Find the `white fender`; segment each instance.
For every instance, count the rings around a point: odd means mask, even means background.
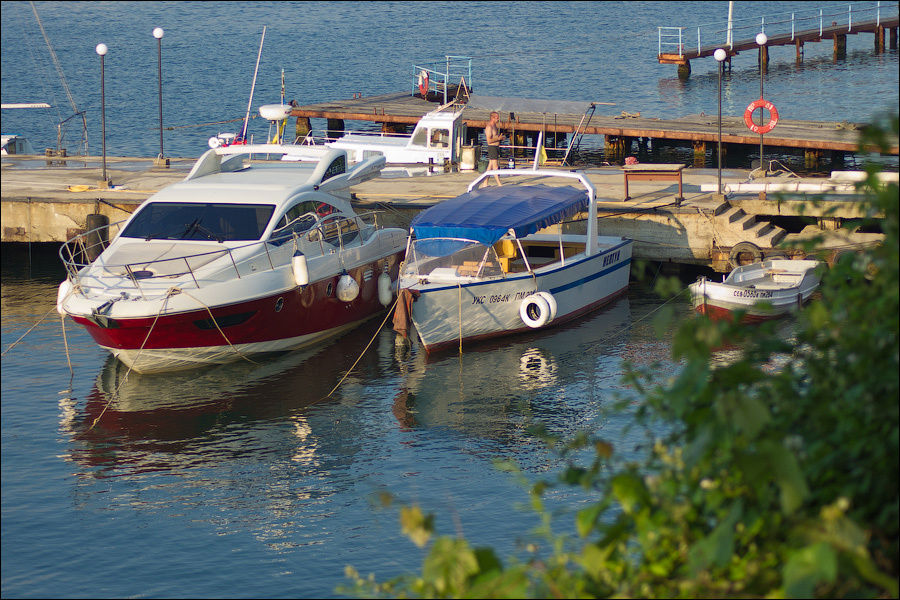
[[[58,313],[64,317],[66,314],[63,304],[71,292],[73,288],[71,281],[68,278],[59,284],[56,308]]]
[[[355,279],[345,272],[339,279],[336,290],[336,294],[339,299],[345,302],[350,302],[356,299],[359,294],[359,286]]]
[[[552,321],[556,318],[557,314],[558,308],[557,302],[551,293],[546,291],[541,291],[536,294],[542,297],[547,301],[549,307],[550,313],[548,323]]]
[[[305,255],[301,251],[297,250],[292,257],[291,262],[293,276],[296,284],[301,287],[307,285],[309,281],[308,267]]]
[[[519,313],[522,320],[528,327],[535,328],[539,328],[547,324],[550,319],[550,306],[545,298],[537,294],[532,294],[523,299],[520,305]]]
[[[378,279],[378,299],[381,304],[386,307],[390,305],[393,300],[393,283],[389,275],[386,271],[381,273]]]
[[[208,144],[211,149],[213,149],[218,148],[221,144],[221,142],[217,136],[213,136],[208,139]]]

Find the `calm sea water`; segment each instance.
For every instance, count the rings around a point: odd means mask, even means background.
[[[220,131],[236,131],[241,123],[195,125],[243,118],[246,114],[263,25],[267,29],[252,106],[280,102],[282,68],[284,72],[286,97],[302,104],[413,89],[413,65],[453,55],[472,56],[472,87],[481,95],[612,102],[598,109],[604,115],[639,112],[646,117],[673,118],[700,113],[717,115],[717,80],[715,59],[693,61],[691,78],[678,80],[674,66],[657,64],[657,26],[686,26],[690,40],[697,25],[704,31],[722,30],[728,14],[728,2],[596,2],[387,3],[241,2],[39,2],[36,6],[78,109],[87,111],[90,152],[101,154],[100,60],[94,49],[101,42],[110,47],[105,59],[106,139],[108,156],[157,156],[159,149],[157,41],[150,32],[162,26],[163,120],[165,128],[164,149],[168,156],[195,157],[207,148],[207,139]],[[833,62],[831,41],[806,44],[804,63],[795,64],[793,47],[772,47],[764,91],[784,119],[861,122],[898,105],[898,51],[874,55],[872,34],[848,35],[846,60]],[[3,111],[3,132],[27,135],[38,151],[56,145],[56,123],[74,113],[28,2],[2,2],[2,102],[50,102],[52,109]],[[767,17],[770,32],[794,10],[798,17],[846,13],[852,3],[858,19],[872,2],[753,2],[734,2],[734,20],[742,26],[751,18]],[[740,116],[749,102],[760,96],[756,51],[738,54],[723,82],[723,114]],[[267,135],[268,123],[255,118],[248,131],[257,138]],[[78,143],[81,125],[71,120],[67,140]],[[374,127],[371,123],[347,123],[348,127]],[[325,120],[313,119],[313,128],[324,128]]]
[[[575,324],[426,359],[419,346],[401,351],[377,320],[317,350],[287,354],[258,366],[242,363],[170,376],[129,376],[71,322],[64,329],[54,309],[57,283],[64,277],[52,247],[2,249],[2,455],[2,596],[12,597],[333,597],[347,564],[382,578],[418,568],[424,554],[401,534],[395,511],[375,507],[371,497],[382,490],[437,512],[440,533],[463,533],[475,544],[492,544],[504,555],[518,550],[538,521],[516,506],[526,498],[516,481],[494,470],[494,459],[516,459],[529,477],[552,477],[561,464],[527,429],[538,421],[561,435],[585,428],[600,430],[627,456],[642,438],[626,430],[632,416],[606,410],[621,387],[622,361],[661,362],[660,377],[673,372],[666,333],[658,338],[651,321],[662,303],[639,284],[614,304]],[[262,25],[268,26],[253,106],[279,101],[281,68],[285,70],[287,97],[303,103],[403,90],[412,86],[412,64],[448,54],[473,55],[473,84],[479,94],[617,102],[610,109],[668,118],[716,110],[714,64],[697,63],[689,81],[679,81],[672,66],[655,64],[656,26],[724,21],[728,3],[339,3],[41,2],[36,5],[79,110],[87,110],[91,152],[100,152],[99,61],[93,47],[106,42],[107,153],[153,157],[158,152],[156,44],[150,30],[163,26],[165,124],[189,125],[244,117]],[[774,49],[766,90],[785,118],[861,121],[898,103],[897,52],[874,56],[870,34],[848,39],[848,60],[834,64],[829,44],[809,44],[804,65],[793,64],[793,49]],[[3,131],[26,134],[40,148],[56,145],[55,122],[72,114],[28,2],[2,2],[2,101],[49,101],[55,108],[42,111],[3,111]],[[736,115],[759,92],[754,53],[738,56],[725,85],[725,112]],[[167,155],[197,157],[209,136],[234,125],[183,128],[164,134]],[[790,10],[791,2],[735,2],[736,17]],[[573,491],[558,491],[551,498],[561,510],[574,511],[587,499]],[[668,305],[682,318],[690,313],[685,297]],[[374,337],[373,345],[334,393],[328,396]],[[250,131],[263,136],[267,125],[255,120]]]

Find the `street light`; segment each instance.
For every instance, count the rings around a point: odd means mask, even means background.
[[[724,66],[724,62],[727,57],[727,53],[724,49],[720,48],[715,50],[714,57],[717,62],[718,70],[718,150],[717,154],[718,158],[717,179],[717,193],[720,197],[722,193],[721,170],[722,172],[722,103],[721,99],[722,91],[722,74]]]
[[[103,158],[102,169],[103,185],[108,188],[110,187],[110,182],[107,176],[106,151],[105,122],[105,91],[104,58],[108,51],[108,48],[105,44],[101,43],[95,47],[96,53],[100,56],[101,62],[101,105],[102,127],[102,154]]]
[[[764,62],[765,62],[763,53],[768,40],[766,34],[761,32],[762,33],[757,34],[755,39],[758,46],[760,47],[759,56],[760,88],[760,99],[764,99],[763,90]],[[760,133],[760,169],[762,169],[763,176],[767,174],[767,169],[763,167],[763,144],[764,134]],[[760,108],[760,126],[764,125],[765,114],[763,108]]]
[[[160,147],[159,155],[156,161],[157,165],[167,166],[167,161],[164,160],[163,139],[163,124],[162,101],[162,84],[161,61],[161,40],[164,34],[164,29],[157,27],[152,30],[153,37],[157,39],[158,45],[158,86],[159,108]]]

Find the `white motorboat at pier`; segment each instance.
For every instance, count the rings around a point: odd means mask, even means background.
[[[698,313],[707,315],[713,319],[733,319],[739,312],[743,322],[755,322],[777,318],[800,309],[818,287],[820,280],[818,268],[824,266],[821,261],[809,259],[800,260],[778,259],[769,259],[764,261],[738,266],[721,282],[713,282],[703,276],[689,286],[693,307]]]
[[[399,317],[395,313],[395,329],[405,335],[405,320],[410,318],[426,352],[490,337],[533,330],[572,320],[613,300],[628,289],[633,241],[621,237],[597,235],[596,190],[582,173],[550,170],[505,169],[487,171],[470,184],[466,193],[425,210],[413,219],[405,262],[400,277]],[[495,175],[502,177],[529,176],[530,182],[478,189],[480,184]],[[564,222],[587,212],[586,234],[563,233]],[[581,188],[530,183],[535,179],[565,177],[581,183]]]
[[[279,158],[298,149],[277,145],[237,145],[212,149],[202,155],[184,181],[168,186],[146,200],[127,221],[87,232],[65,243],[59,252],[69,276],[59,287],[57,309],[87,330],[97,343],[136,371],[144,373],[175,370],[232,361],[264,352],[284,351],[307,346],[358,325],[390,305],[407,236],[403,229],[378,227],[373,213],[357,215],[351,207],[349,187],[378,175],[385,162],[381,155],[350,166],[346,151],[325,147],[304,149],[301,161],[283,162]]]

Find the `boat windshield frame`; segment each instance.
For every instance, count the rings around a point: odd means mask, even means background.
[[[126,238],[150,240],[189,241],[213,240],[220,243],[225,242],[257,241],[261,239],[268,227],[276,208],[276,204],[268,203],[180,202],[146,202],[123,229],[119,236]]]
[[[504,276],[496,250],[493,245],[486,245],[479,241],[464,238],[442,237],[428,237],[430,238],[414,239],[410,243],[401,277],[420,279],[428,278],[437,269],[453,270],[459,276],[472,276],[478,278],[491,278]],[[422,252],[423,246],[433,246],[432,252]]]

